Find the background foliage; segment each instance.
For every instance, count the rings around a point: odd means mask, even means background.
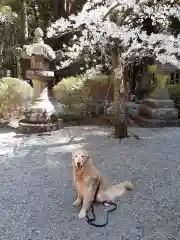
[[[14,103],[19,107],[23,101],[30,103],[31,88],[26,90],[27,84],[18,79],[20,76],[20,68],[17,56],[16,48],[33,42],[33,32],[38,25],[43,29],[45,36],[45,43],[49,44],[53,49],[62,51],[61,59],[57,61],[60,69],[58,73],[62,81],[54,87],[53,92],[60,103],[69,104],[89,101],[87,99],[92,99],[97,102],[101,100],[113,99],[112,86],[110,77],[104,76],[112,74],[112,63],[111,54],[107,50],[112,48],[108,45],[105,52],[100,41],[97,45],[95,38],[102,35],[97,33],[98,25],[90,23],[93,19],[93,12],[95,13],[94,22],[98,16],[98,9],[107,12],[106,6],[113,1],[109,0],[105,1],[94,0],[95,5],[89,0],[16,0],[2,0],[0,4],[0,77],[4,76],[7,69],[11,70],[13,78],[9,79],[4,79],[0,86],[1,112],[1,116],[5,110],[9,106],[5,103],[9,100],[11,107]],[[131,23],[130,30],[137,29],[138,26],[152,38],[157,34],[169,32],[175,39],[180,32],[180,22],[176,12],[170,13],[168,9],[173,9],[177,2],[170,3],[170,1],[163,2],[163,8],[161,8],[162,3],[155,3],[155,1],[143,1],[138,1],[137,7],[140,2],[142,3],[143,8],[136,8],[136,11],[128,11],[132,8],[119,8],[111,12],[110,17],[111,21],[121,28],[129,24],[129,18]],[[88,33],[91,37],[90,41],[95,41],[94,47],[89,43],[81,49],[77,47],[80,39]],[[75,19],[78,26],[80,26],[80,31],[75,32],[73,27],[68,28],[63,25],[69,17]],[[173,101],[180,92],[179,86],[175,85],[173,86],[169,85],[170,94]],[[56,26],[55,34],[50,38],[46,37],[47,30],[49,26]],[[90,28],[84,25],[78,24],[77,22],[81,23],[84,11],[85,20],[90,20],[89,23]],[[90,8],[87,12],[84,6],[88,6],[88,2],[91,2]],[[168,13],[168,18],[161,24],[163,17]],[[109,36],[108,41],[112,43],[112,38]],[[143,17],[152,15],[152,19]],[[95,29],[90,33],[91,27]],[[150,14],[151,8],[155,9]],[[100,77],[88,77],[100,75]],[[68,76],[77,76],[75,77],[66,77]],[[162,13],[157,10],[161,9]],[[88,38],[83,39],[88,40]]]

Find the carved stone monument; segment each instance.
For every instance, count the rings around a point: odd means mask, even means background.
[[[144,101],[143,104],[140,104],[138,109],[138,113],[135,119],[136,123],[137,123],[141,126],[148,127],[160,127],[177,125],[179,123],[178,116],[178,112],[176,108],[174,108],[174,103],[171,99],[170,101],[169,93],[167,87],[167,81],[171,72],[175,70],[171,65],[167,64],[161,65],[163,64],[158,63],[155,65],[150,65],[149,67],[149,71],[154,73],[156,82],[156,85],[154,89]]]
[[[58,119],[58,115],[53,105],[49,99],[48,92],[48,81],[54,81],[54,70],[50,67],[55,58],[55,54],[51,47],[45,44],[43,40],[43,32],[40,28],[36,28],[34,33],[35,39],[35,43],[30,45],[25,45],[22,50],[21,59],[25,59],[30,61],[30,69],[25,70],[25,77],[28,79],[32,79],[33,83],[34,93],[34,98],[31,107],[25,111],[24,115],[25,115],[24,119],[21,119],[19,123],[19,131],[23,133],[33,133],[46,132],[58,129],[62,127],[62,120]]]

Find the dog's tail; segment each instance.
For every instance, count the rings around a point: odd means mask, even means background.
[[[123,183],[126,190],[129,191],[133,190],[134,187],[131,181],[124,181],[124,183]]]
[[[113,200],[117,197],[119,197],[123,195],[126,191],[129,191],[133,190],[134,187],[131,181],[125,181],[120,183],[119,183],[110,187],[106,190],[106,195],[108,195],[108,198],[112,200]]]

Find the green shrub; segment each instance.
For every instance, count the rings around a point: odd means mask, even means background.
[[[57,85],[53,87],[53,94],[57,101],[63,104],[67,104],[68,105],[72,103],[79,102],[81,97],[81,92],[84,87],[86,81],[85,77],[81,76],[77,76],[79,77],[73,77],[63,78]]]
[[[113,84],[109,89],[110,83],[110,82],[113,83],[112,78],[112,76],[97,76],[88,78],[84,75],[80,75],[80,76],[64,78],[53,88],[53,95],[56,97],[57,101],[63,104],[69,104],[82,102],[86,102],[88,98],[96,99],[100,98],[99,99],[103,100],[106,96],[105,96],[109,90],[109,98],[112,99],[113,97]],[[180,85],[176,84],[177,85],[168,84],[168,86],[170,97],[174,102],[179,95],[180,97]],[[154,87],[152,83],[151,90],[151,92]]]
[[[90,107],[92,102],[93,101],[98,103],[101,100],[109,99],[110,94],[112,89],[112,84],[111,86],[109,82],[113,79],[109,76],[98,76],[88,77],[85,75],[78,75],[80,76],[64,78],[53,88],[53,94],[57,101],[65,105],[64,111],[70,112],[76,115],[78,115],[85,111],[87,112],[90,111]],[[108,92],[109,94],[106,93]]]
[[[59,102],[63,104],[69,104],[83,102],[85,103],[88,99],[90,99],[99,100],[97,99],[103,100],[106,96],[108,89],[110,85],[110,81],[112,81],[112,77],[106,76],[97,76],[88,78],[83,75],[79,75],[81,76],[64,78],[53,88],[53,94],[57,100]]]
[[[18,115],[20,109],[26,107],[31,103],[33,95],[33,90],[31,86],[26,82],[22,80],[20,80],[16,78],[6,77],[7,78],[2,78],[0,81],[0,118],[7,119],[10,117],[17,117],[14,115]]]

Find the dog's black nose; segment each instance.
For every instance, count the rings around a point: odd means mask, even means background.
[[[81,166],[80,162],[77,162],[77,167],[79,168]]]

